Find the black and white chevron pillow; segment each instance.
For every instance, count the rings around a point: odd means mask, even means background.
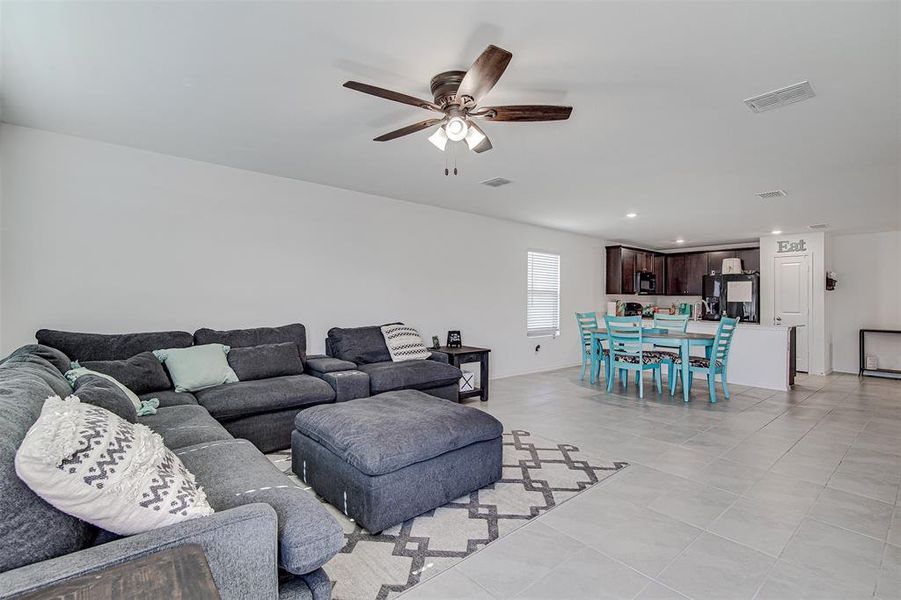
[[[393,362],[411,360],[421,360],[428,359],[431,355],[430,351],[426,348],[419,333],[416,329],[400,324],[393,324],[380,327]]]
[[[76,396],[70,396],[64,400],[54,396],[45,401],[40,417],[29,430],[15,456],[16,473],[36,494],[61,511],[118,534],[131,535],[214,513],[204,492],[177,456],[163,444],[161,437],[144,425],[131,423],[100,407],[80,402]]]

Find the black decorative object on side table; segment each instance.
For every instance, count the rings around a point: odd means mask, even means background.
[[[436,350],[448,355],[450,364],[459,368],[462,364],[480,362],[480,369],[479,388],[469,391],[461,391],[458,398],[462,399],[479,396],[482,402],[488,401],[489,373],[489,357],[490,349],[485,348],[465,346],[453,347],[444,346]]]

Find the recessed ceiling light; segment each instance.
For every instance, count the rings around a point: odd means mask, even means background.
[[[678,244],[680,244],[684,243],[685,240],[683,239],[678,239],[674,241]]]
[[[629,212],[631,213],[627,213],[626,216],[628,218],[633,218],[637,217],[637,213],[633,212]]]
[[[779,235],[783,232],[780,230],[774,230],[770,232],[772,233],[770,234],[775,235]]]

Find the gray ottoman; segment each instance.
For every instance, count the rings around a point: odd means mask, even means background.
[[[315,406],[297,414],[292,440],[293,471],[321,496],[370,532],[377,533],[501,479],[502,470],[502,425],[497,419],[477,409],[434,397],[416,390],[401,390],[341,403]]]

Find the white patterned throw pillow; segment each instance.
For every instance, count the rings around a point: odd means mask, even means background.
[[[429,358],[431,353],[425,346],[419,333],[416,329],[400,324],[393,324],[380,327],[393,362],[411,360],[421,360]]]
[[[120,535],[130,535],[214,513],[205,494],[177,456],[165,447],[160,436],[145,426],[131,423],[102,408],[81,402],[74,395],[64,399],[50,397],[45,402],[40,416],[29,430],[15,456],[16,473],[36,494],[61,511]]]

